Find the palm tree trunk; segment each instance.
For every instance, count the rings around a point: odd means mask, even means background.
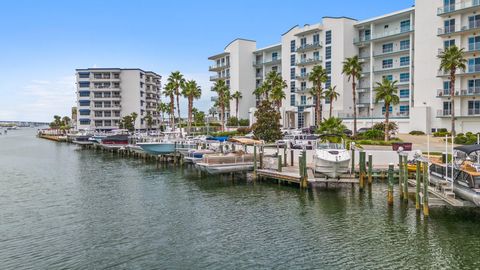
[[[191,97],[189,97],[188,100],[188,135],[192,134],[191,133],[191,129],[192,115],[192,105],[193,101]]]
[[[322,122],[322,107],[320,103],[321,102],[320,95],[319,93],[317,96],[318,111],[317,120],[317,127],[319,127]]]
[[[238,121],[238,114],[239,108],[238,107],[239,103],[239,99],[237,97],[236,102],[236,117]]]
[[[455,125],[456,127],[455,120],[455,79],[456,81],[455,75],[456,71],[454,68],[452,71],[451,69],[450,80],[450,84],[451,104],[451,132],[452,136],[456,136],[456,130]]]
[[[181,121],[180,110],[179,97],[178,88],[177,90],[176,98],[177,104],[177,111],[179,122],[180,136],[182,139],[182,134]]]
[[[390,107],[389,103],[386,102],[385,105],[386,110],[385,115],[385,122],[384,133],[385,131],[384,138],[385,141],[386,143],[389,139],[389,107]]]
[[[355,83],[356,74],[352,74],[352,81],[353,107],[353,121],[354,119],[353,126],[353,136],[356,136],[357,132],[357,116],[356,99],[356,81]]]
[[[329,118],[332,118],[333,105],[333,101],[331,97],[330,98],[330,107],[329,114]]]
[[[224,131],[225,131],[224,119],[225,117],[225,107],[222,103],[221,110],[221,130]]]

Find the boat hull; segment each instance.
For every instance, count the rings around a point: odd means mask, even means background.
[[[157,155],[161,155],[174,153],[176,151],[175,147],[175,143],[166,142],[164,143],[138,143],[137,145],[141,147],[144,151],[150,154]]]
[[[214,164],[200,163],[196,163],[196,167],[200,170],[212,175],[219,174],[227,173],[240,172],[253,171],[254,166],[252,161],[247,163],[227,164]]]
[[[349,160],[335,162],[324,160],[318,159],[315,163],[315,172],[317,172],[332,178],[336,178],[339,177],[343,174],[345,174],[349,172],[349,167],[350,163]]]
[[[480,206],[480,193],[479,193],[472,189],[468,187],[464,186],[460,184],[456,181],[454,181],[453,186],[453,190],[452,190],[455,194],[457,196],[464,200],[468,201],[472,203],[477,206]],[[435,174],[437,173],[432,173],[431,172],[429,181],[435,185],[440,185],[438,184],[445,181],[442,177],[442,176]]]

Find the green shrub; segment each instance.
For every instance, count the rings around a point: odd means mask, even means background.
[[[412,131],[408,134],[416,136],[420,135],[424,135],[426,134],[422,131]]]
[[[432,134],[434,135],[432,136],[437,137],[445,137],[446,135],[451,136],[450,132],[446,131],[438,131]]]
[[[228,126],[232,127],[237,126],[239,125],[239,121],[238,120],[236,117],[229,117],[227,121],[227,126]]]
[[[238,123],[239,123],[239,126],[247,127],[250,126],[249,119],[240,119]]]
[[[384,139],[385,135],[384,131],[376,129],[372,129],[367,131],[366,132],[359,135],[360,140],[361,139],[368,140],[380,140]]]
[[[436,130],[438,131],[436,132],[447,132],[449,131],[445,128],[441,128]]]
[[[380,122],[373,125],[372,129],[377,130],[384,131],[385,129],[385,124],[384,122]],[[389,122],[389,132],[392,133],[396,133],[398,130],[398,125],[394,122]]]
[[[247,127],[241,127],[237,129],[237,133],[240,135],[244,135],[250,133],[252,131],[251,128]]]

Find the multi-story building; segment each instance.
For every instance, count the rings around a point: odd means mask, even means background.
[[[480,131],[480,25],[480,1],[476,0],[459,1],[451,0],[418,0],[415,9],[416,15],[415,36],[415,88],[423,90],[414,92],[414,103],[412,109],[412,119],[422,119],[422,121],[411,121],[411,129],[427,131],[434,131],[439,128],[446,128],[450,130],[451,124],[451,114],[452,110],[450,93],[449,76],[439,70],[440,61],[437,56],[446,48],[453,45],[465,50],[465,56],[468,60],[466,70],[458,70],[456,75],[455,92],[455,104],[456,128],[457,132]]]
[[[392,118],[404,129],[409,126],[409,114],[412,103],[412,94],[414,91],[413,77],[414,59],[413,51],[414,29],[414,7],[389,14],[355,23],[356,36],[353,43],[358,47],[358,54],[362,64],[362,71],[361,78],[357,87],[357,101],[358,117],[361,123],[367,122],[369,125],[373,119],[377,120],[382,120],[387,109],[382,102],[375,104],[375,94],[374,89],[377,83],[381,83],[384,77],[391,81],[396,81],[399,91],[400,103],[397,105],[390,105],[388,109]]]
[[[237,91],[242,92],[242,97],[239,101],[239,109],[240,107],[238,118],[245,119],[249,119],[249,108],[255,107],[255,97],[252,92],[255,88],[255,70],[252,59],[253,54],[256,49],[256,42],[251,40],[241,39],[236,39],[226,46],[223,52],[207,58],[213,62],[213,65],[209,67],[209,71],[217,73],[209,78],[211,82],[216,82],[219,80],[224,80],[229,87],[232,94]],[[236,112],[236,103],[232,101],[229,106],[230,108],[229,112],[226,112],[226,117],[233,116]]]
[[[342,118],[349,128],[352,128],[353,104],[352,87],[346,75],[341,74],[344,58],[358,55],[362,64],[363,71],[356,90],[358,121],[358,127],[371,126],[373,123],[383,121],[386,110],[390,112],[391,119],[399,125],[400,133],[415,130],[430,132],[442,128],[450,129],[452,109],[450,93],[449,75],[439,71],[440,60],[438,56],[446,47],[454,45],[464,49],[467,60],[467,69],[457,71],[455,90],[455,112],[458,132],[480,131],[480,14],[480,0],[423,0],[417,1],[416,6],[388,14],[360,21],[343,17],[338,18],[324,17],[321,23],[301,27],[295,26],[282,35],[280,44],[256,50],[254,41],[236,40],[226,47],[225,53],[209,59],[217,61],[228,55],[231,65],[233,56],[246,62],[253,61],[254,66],[236,64],[238,68],[234,71],[230,67],[230,73],[217,70],[220,76],[227,74],[230,79],[243,77],[242,86],[235,85],[230,88],[242,89],[244,96],[252,97],[239,105],[244,118],[248,108],[251,115],[255,104],[251,92],[262,83],[268,70],[277,70],[287,82],[286,97],[282,104],[281,112],[283,127],[298,128],[314,125],[316,116],[314,112],[315,99],[309,95],[309,91],[313,86],[307,77],[315,65],[321,65],[327,70],[329,79],[323,87],[336,86],[340,96],[333,104],[333,115]],[[385,78],[396,82],[401,103],[386,108],[382,102],[375,102],[375,86]],[[328,116],[329,100],[322,100],[322,116]],[[232,47],[244,47],[242,51],[228,49]]]
[[[161,76],[153,72],[139,69],[101,68],[76,69],[77,93],[77,106],[78,110],[77,129],[103,130],[110,130],[118,128],[120,119],[125,116],[134,112],[138,115],[135,124],[135,129],[146,129],[147,125],[144,118],[148,113],[153,117],[154,127],[158,126],[158,117],[156,109],[159,99]]]

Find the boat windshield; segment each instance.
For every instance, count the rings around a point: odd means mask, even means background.
[[[317,145],[317,149],[344,149],[344,148],[343,144],[335,143],[320,143],[318,144]]]

